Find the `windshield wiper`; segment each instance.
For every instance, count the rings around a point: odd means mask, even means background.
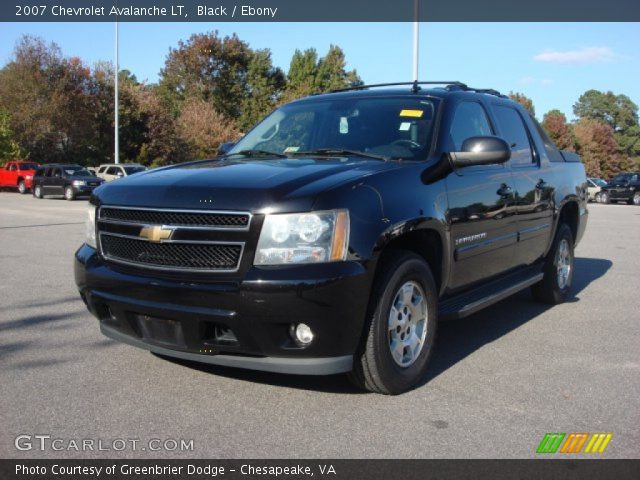
[[[311,155],[336,156],[356,156],[366,158],[370,158],[379,160],[386,161],[390,160],[390,158],[384,156],[372,154],[356,150],[333,148],[319,148],[314,150],[306,151],[302,151],[294,152],[290,153],[291,156],[304,155],[304,156]]]
[[[240,155],[248,157],[258,157],[271,156],[279,158],[288,158],[287,155],[269,151],[257,149],[247,149],[245,150],[241,150],[237,152],[230,153],[220,156],[223,158],[225,158],[233,156]]]

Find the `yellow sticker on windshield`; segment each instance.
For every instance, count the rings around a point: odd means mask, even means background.
[[[413,117],[418,118],[422,117],[424,112],[423,110],[408,109],[405,109],[401,110],[400,115],[402,117]]]

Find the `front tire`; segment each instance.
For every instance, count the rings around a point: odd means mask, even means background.
[[[25,182],[22,180],[21,179],[18,183],[18,192],[21,194],[26,194],[27,192],[27,190]]]
[[[384,258],[372,289],[369,320],[366,324],[363,341],[354,358],[354,368],[350,375],[351,380],[359,387],[372,392],[387,394],[399,394],[411,389],[424,378],[436,335],[437,319],[437,292],[433,278],[428,265],[422,257],[408,251],[394,251]]]
[[[603,204],[608,204],[610,203],[610,199],[608,193],[606,192],[602,192],[600,197],[602,205]]]
[[[567,298],[571,289],[573,276],[574,264],[574,242],[571,230],[566,224],[560,224],[551,250],[547,256],[543,270],[544,276],[540,282],[532,286],[532,292],[536,300],[543,303],[554,305],[564,302]]]
[[[71,201],[75,200],[75,193],[72,187],[69,186],[65,188],[64,195],[66,200]]]
[[[640,192],[635,192],[632,198],[629,203],[638,206],[640,206]]]

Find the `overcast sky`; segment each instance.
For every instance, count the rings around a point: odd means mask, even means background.
[[[573,104],[581,93],[590,88],[628,94],[636,104],[640,103],[640,23],[571,23],[423,23],[420,32],[420,80],[458,80],[475,87],[494,88],[508,94],[510,90],[522,92],[533,99],[538,117],[552,108],[558,108],[571,118]],[[170,47],[193,34],[217,29],[222,35],[236,33],[253,48],[270,48],[276,65],[287,71],[294,50],[315,47],[322,56],[333,42],[344,49],[350,68],[355,68],[366,83],[411,81],[412,23],[124,23],[120,23],[120,67],[131,70],[140,79],[155,82]],[[24,34],[37,35],[59,44],[65,55],[81,57],[90,64],[98,60],[114,60],[114,23],[0,23],[0,66],[10,60],[17,39]]]

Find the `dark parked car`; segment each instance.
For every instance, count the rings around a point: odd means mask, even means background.
[[[629,173],[621,173],[615,176],[606,186],[602,187],[600,198],[602,203],[608,203],[624,201],[630,204],[640,205],[640,172],[633,172]]]
[[[74,164],[51,164],[39,168],[36,172],[33,181],[33,193],[34,197],[39,198],[50,195],[63,196],[68,200],[73,200],[80,196],[89,196],[97,186],[101,185],[104,181],[92,174],[82,166]]]
[[[80,294],[106,336],[167,356],[206,363],[286,373],[322,375],[348,372],[356,385],[375,392],[394,394],[408,390],[423,380],[436,335],[437,320],[462,318],[530,286],[537,299],[554,305],[569,296],[574,272],[574,249],[587,224],[587,185],[584,167],[576,155],[559,151],[526,109],[495,91],[474,89],[458,82],[427,90],[416,83],[387,88],[362,87],[301,99],[278,108],[219,158],[171,166],[127,177],[100,187],[90,199],[86,242],[75,254],[75,278]]]

